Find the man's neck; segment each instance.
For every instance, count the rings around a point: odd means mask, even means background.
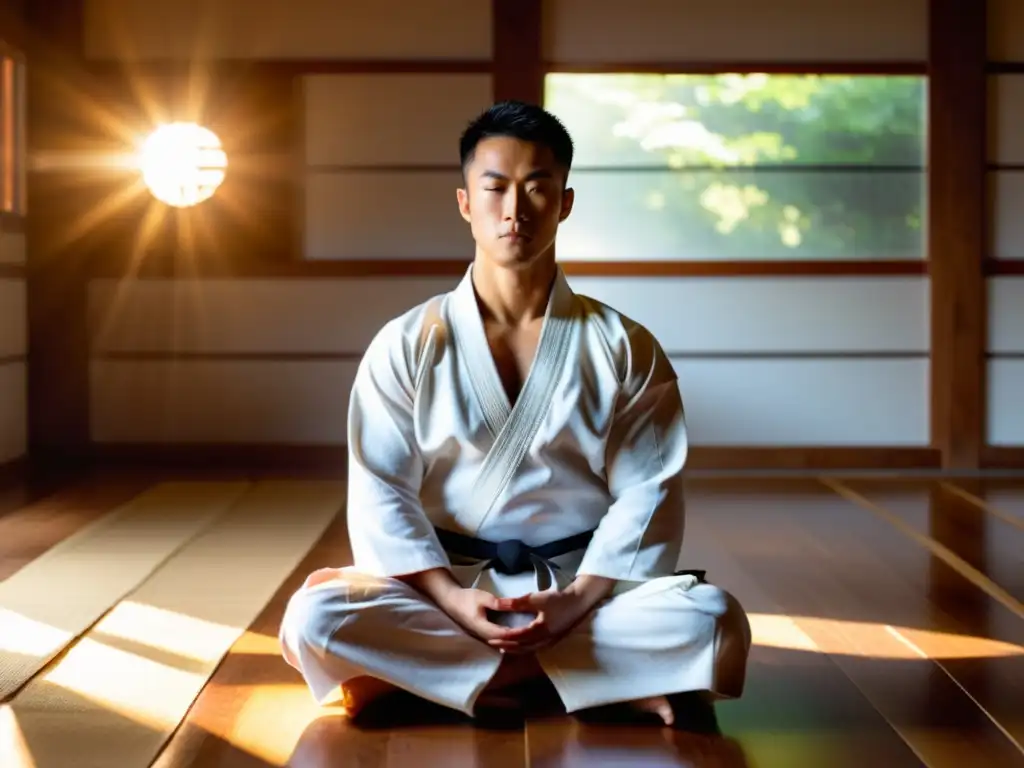
[[[528,268],[519,270],[498,267],[485,258],[478,257],[473,264],[472,273],[473,284],[484,321],[489,320],[508,327],[519,327],[530,323],[543,316],[548,305],[550,293],[557,271],[557,264],[551,258],[539,259]]]

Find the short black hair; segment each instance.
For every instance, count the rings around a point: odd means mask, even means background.
[[[470,122],[460,138],[460,157],[463,173],[472,160],[477,146],[481,140],[491,137],[509,137],[545,146],[552,151],[557,163],[565,168],[567,173],[571,168],[574,151],[572,138],[562,123],[552,114],[539,106],[513,100],[496,103]]]

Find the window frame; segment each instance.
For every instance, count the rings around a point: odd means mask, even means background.
[[[586,261],[576,260],[560,262],[566,273],[593,276],[923,276],[930,273],[930,257],[926,227],[923,255],[915,259],[851,259],[647,260]],[[536,102],[543,106],[548,74],[713,75],[717,74],[918,76],[923,79],[925,96],[931,98],[932,83],[927,61],[794,61],[752,62],[708,61],[580,62],[566,63],[548,60],[541,69]],[[926,210],[930,210],[931,194],[928,178],[932,145],[926,141],[925,190]]]

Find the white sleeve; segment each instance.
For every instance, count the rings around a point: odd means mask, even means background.
[[[359,366],[351,394],[348,422],[348,529],[356,567],[377,576],[395,577],[451,565],[423,510],[419,495],[424,469],[415,434],[413,419],[413,398],[414,386],[406,340],[398,323],[392,322],[373,340]]]
[[[623,581],[642,581],[674,573],[681,550],[685,523],[684,471],[688,450],[688,439],[683,406],[676,375],[669,361],[653,338],[648,338],[632,361],[640,366],[629,374],[616,410],[606,446],[606,468],[608,487],[613,501],[599,524],[577,571],[578,575],[596,575]]]

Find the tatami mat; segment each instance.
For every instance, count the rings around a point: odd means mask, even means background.
[[[131,590],[135,588],[179,548],[212,523],[242,496],[247,484],[243,482],[222,483],[198,482],[159,484],[66,539],[0,583],[0,701],[8,698]]]
[[[321,535],[344,504],[344,485],[326,482],[264,482],[253,485],[226,514],[168,559],[157,571],[75,643],[65,656],[26,685],[0,712],[0,727],[10,731],[4,740],[17,753],[0,756],[4,768],[143,768],[151,764],[221,660]],[[88,595],[91,578],[83,578],[79,591]],[[120,542],[111,545],[120,552],[127,546]]]

